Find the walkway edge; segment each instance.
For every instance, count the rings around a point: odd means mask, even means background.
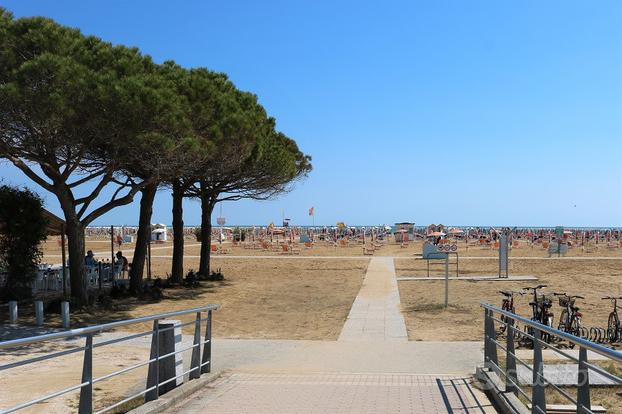
[[[216,372],[214,373],[204,374],[198,379],[192,380],[185,382],[180,386],[163,395],[157,400],[148,402],[128,412],[128,414],[156,414],[160,413],[185,399],[221,376],[222,372]]]

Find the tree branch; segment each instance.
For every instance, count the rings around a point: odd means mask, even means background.
[[[45,189],[50,192],[55,193],[55,190],[52,184],[49,183],[39,176],[23,161],[19,158],[5,153],[5,157],[9,160],[27,176],[36,183]]]

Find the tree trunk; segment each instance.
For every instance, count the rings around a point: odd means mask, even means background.
[[[87,285],[85,258],[85,237],[84,228],[81,222],[77,219],[66,219],[66,231],[68,248],[69,264],[69,272],[71,296],[78,307],[80,307],[88,304]]]
[[[173,239],[172,267],[171,272],[172,282],[181,283],[184,271],[183,266],[184,245],[183,200],[184,190],[182,184],[179,180],[173,180],[173,191],[172,196],[173,200],[172,215]]]
[[[139,294],[142,290],[142,283],[145,261],[151,234],[151,222],[154,200],[157,190],[157,184],[150,184],[141,191],[139,226],[137,233],[136,243],[130,271],[130,291],[134,294]]]
[[[200,260],[199,273],[205,276],[209,276],[210,272],[211,237],[212,232],[211,217],[215,204],[212,199],[212,198],[205,194],[202,194],[201,201],[201,245]]]

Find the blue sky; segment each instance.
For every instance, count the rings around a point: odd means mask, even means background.
[[[401,221],[471,225],[517,225],[622,226],[622,1],[393,1],[364,3],[360,1],[225,1],[107,1],[103,2],[0,0],[0,4],[18,16],[43,15],[115,43],[138,47],[157,61],[172,59],[186,67],[202,66],[227,73],[239,88],[255,92],[283,132],[297,140],[302,149],[313,157],[314,171],[290,193],[270,202],[242,201],[223,205],[228,224],[279,222],[282,210],[296,224],[311,224],[307,208],[316,206],[316,223],[380,224]],[[136,204],[114,210],[97,221],[102,224],[132,224],[137,222]],[[157,197],[153,221],[170,223],[170,195],[165,189]],[[32,185],[5,162],[0,167],[5,183]],[[199,223],[199,203],[187,201],[185,223]],[[50,209],[58,212],[53,196],[40,191]]]

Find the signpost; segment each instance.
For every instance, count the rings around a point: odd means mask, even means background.
[[[507,278],[508,276],[509,260],[508,256],[509,246],[508,240],[509,240],[508,234],[502,233],[499,237],[499,275],[498,273],[499,278]]]
[[[556,225],[555,230],[557,245],[557,251],[558,257],[561,257],[562,251],[562,243],[564,232],[564,227],[562,226],[557,226]]]

